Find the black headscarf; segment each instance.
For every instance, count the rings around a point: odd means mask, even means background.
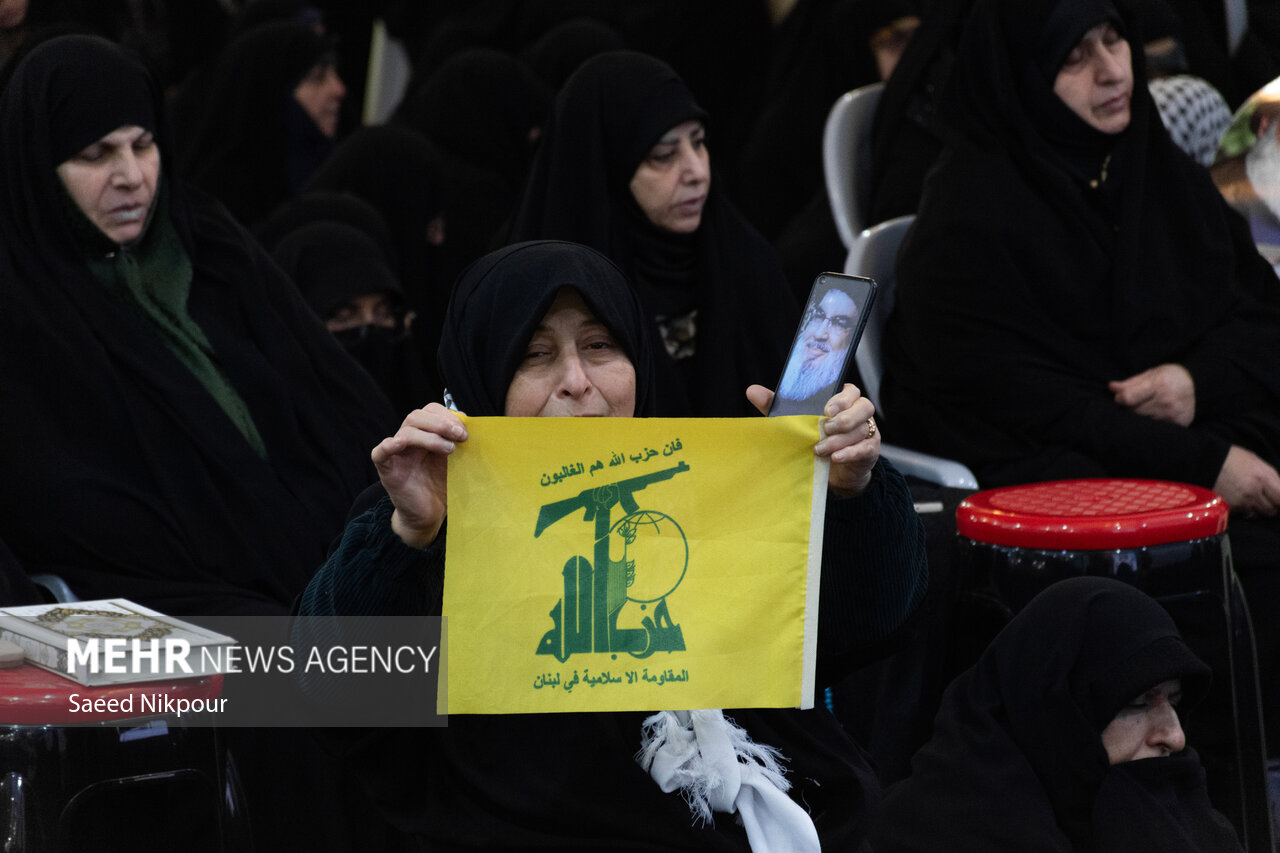
[[[727,416],[748,413],[743,391],[752,382],[770,385],[776,381],[792,339],[799,310],[774,252],[717,190],[713,179],[699,229],[692,235],[675,235],[651,225],[630,192],[629,181],[654,144],[669,130],[686,121],[708,119],[680,78],[663,62],[638,52],[616,51],[591,58],[572,75],[556,97],[512,232],[512,239],[557,238],[584,243],[606,254],[631,278],[649,317],[678,316],[696,308],[696,355],[678,362],[661,349],[655,353],[660,393],[657,412],[663,415]]]
[[[271,255],[297,286],[318,317],[327,321],[346,305],[363,295],[380,294],[387,296],[396,320],[392,326],[374,322],[332,331],[333,335],[376,381],[398,413],[406,413],[441,398],[438,384],[429,380],[417,344],[405,324],[404,292],[383,250],[372,236],[352,225],[333,221],[319,221],[303,225],[282,237]]]
[[[313,27],[324,25],[324,15],[317,5],[305,0],[252,0],[238,9],[231,20],[231,34],[233,38],[256,27],[271,23],[284,22],[303,23]]]
[[[562,285],[577,289],[592,313],[606,326],[632,362],[636,375],[636,416],[652,415],[653,399],[652,360],[644,317],[639,301],[619,268],[598,252],[587,247],[563,241],[529,241],[498,249],[475,262],[459,278],[450,301],[437,361],[448,390],[459,409],[471,415],[502,415],[507,391],[529,341]]]
[[[447,284],[442,295],[434,286],[433,252],[427,241],[428,224],[443,209],[443,164],[437,149],[419,133],[405,127],[390,125],[373,125],[356,130],[339,144],[325,163],[306,184],[306,192],[343,192],[353,194],[374,206],[389,226],[400,264],[400,279],[411,302],[421,314],[436,306],[437,317],[447,300]]]
[[[299,288],[308,303],[321,319],[326,318],[358,296],[373,293],[388,293],[400,301],[403,297],[403,289],[391,269],[386,256],[373,237],[353,226],[345,223],[319,221],[302,225],[282,237],[272,251],[273,257]]]
[[[453,278],[442,255],[452,241],[453,226],[445,210],[445,166],[438,149],[420,133],[399,125],[373,125],[356,129],[338,145],[324,165],[309,179],[304,192],[349,192],[372,204],[388,223],[399,263],[398,272],[409,307],[417,314],[411,331],[423,361],[423,370],[433,388],[438,377],[433,357],[438,345],[440,329]],[[433,246],[428,241],[428,226],[435,217],[444,215],[445,246]]]
[[[1141,42],[1127,29],[1111,0],[1030,0],[1020,3],[991,0],[976,5],[964,41],[963,58],[955,64],[948,92],[939,109],[943,123],[971,137],[987,137],[1006,148],[1016,159],[1048,181],[1067,170],[1076,181],[1097,178],[1103,159],[1120,145],[1141,148],[1154,107],[1146,90]],[[1090,28],[1105,22],[1113,23],[1130,42],[1134,69],[1130,129],[1118,135],[1102,134],[1073,112],[1054,92],[1055,78],[1066,57]],[[1056,182],[1045,189],[1062,192]],[[1109,172],[1119,176],[1123,171],[1117,167]]]
[[[552,93],[556,92],[578,67],[586,60],[600,53],[625,49],[625,40],[619,30],[602,20],[580,17],[564,21],[549,29],[522,50],[521,56],[549,88]]]
[[[893,440],[966,462],[986,486],[1077,476],[1141,476],[1213,485],[1232,442],[1247,447],[1273,463],[1280,457],[1280,372],[1273,354],[1280,345],[1280,287],[1254,247],[1245,222],[1225,204],[1209,177],[1169,139],[1148,92],[1139,32],[1119,0],[978,0],[958,51],[938,115],[945,124],[946,148],[927,182],[916,220],[899,253],[895,308],[886,331],[884,403],[897,431]],[[1118,14],[1131,47],[1133,83],[1128,127],[1108,137],[1073,114],[1053,91],[1053,68],[1084,32]],[[1185,366],[1195,382],[1196,420],[1189,428],[1138,414],[1116,402],[1107,384],[1168,362]]]
[[[1190,73],[1184,42],[1184,28],[1182,18],[1168,0],[1127,0],[1128,7],[1141,28],[1145,40],[1144,51],[1151,78]],[[1149,47],[1155,42],[1165,42],[1161,50],[1154,52]]]
[[[531,131],[543,125],[550,97],[548,89],[522,60],[503,51],[474,47],[451,56],[433,74],[413,86],[396,112],[397,120],[421,132],[452,157],[499,175],[514,194],[523,185],[535,147]]]
[[[336,222],[354,227],[373,239],[393,270],[399,270],[398,253],[388,224],[382,213],[370,203],[354,193],[345,191],[314,190],[306,192],[283,205],[253,230],[254,235],[267,251],[272,251],[281,239],[296,229],[316,222]]]
[[[371,478],[367,450],[395,424],[393,415],[364,372],[340,350],[261,248],[218,207],[188,194],[174,178],[164,122],[153,127],[161,155],[161,190],[148,233],[167,226],[175,235],[192,271],[186,313],[206,338],[218,368],[242,399],[263,442],[266,459],[256,453],[219,404],[166,344],[151,319],[132,310],[92,273],[71,203],[55,172],[56,156],[139,118],[139,104],[160,115],[161,94],[139,61],[104,39],[73,35],[48,42],[30,54],[0,99],[0,328],[0,440],[0,533],[29,571],[61,573],[82,598],[125,596],[171,613],[286,612],[340,527],[351,500]]]
[[[872,125],[869,221],[875,223],[916,212],[924,178],[943,147],[934,120],[944,80],[948,79],[957,44],[974,0],[921,0],[920,7],[921,22],[905,48],[893,72],[884,85]]]
[[[730,196],[749,221],[775,246],[817,192],[825,192],[821,150],[824,125],[833,103],[845,92],[879,80],[868,39],[878,26],[911,13],[903,0],[798,0],[783,21],[772,29],[766,75],[740,139],[732,141],[739,153],[729,166]],[[795,289],[805,294],[817,269],[810,267]],[[839,251],[836,268],[845,255]]]
[[[535,133],[545,122],[550,93],[525,62],[501,50],[477,47],[454,52],[439,64],[422,64],[393,120],[423,134],[439,150],[444,168],[445,243],[438,250],[440,281],[451,283],[466,266],[503,242],[496,235],[511,218],[527,176],[535,149]]]
[[[876,851],[961,849],[967,851],[1025,850],[1048,851],[1115,850],[1114,838],[1145,830],[1169,845],[1150,848],[1172,851],[1239,850],[1231,825],[1209,805],[1203,791],[1204,777],[1194,750],[1111,766],[1100,733],[1128,701],[1168,679],[1181,678],[1183,698],[1178,711],[1183,714],[1208,691],[1209,669],[1184,644],[1171,618],[1157,602],[1132,586],[1107,578],[1083,577],[1057,582],[1032,600],[999,634],[976,664],[948,687],[936,719],[933,737],[913,758],[913,774],[886,794],[872,839]]]
[[[333,63],[332,45],[309,24],[283,22],[257,26],[236,37],[223,49],[209,73],[206,89],[200,91],[199,117],[181,155],[185,174],[193,185],[220,199],[244,226],[252,227],[272,212],[275,207],[298,193],[303,183],[327,157],[333,146],[293,96],[294,90],[314,66]]]

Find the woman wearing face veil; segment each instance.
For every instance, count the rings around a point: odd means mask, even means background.
[[[1241,848],[1227,819],[1212,808],[1204,792],[1204,772],[1193,749],[1187,748],[1179,717],[1208,690],[1208,669],[1184,644],[1171,618],[1156,601],[1129,585],[1106,578],[1081,577],[1061,581],[1041,593],[1011,621],[972,668],[955,680],[945,693],[931,740],[913,758],[913,774],[888,792],[876,818],[872,838],[875,851],[1056,851],[1060,852],[1147,850],[1226,853]]]
[[[292,279],[312,309],[347,352],[361,364],[387,396],[396,412],[406,412],[440,396],[427,381],[415,341],[410,336],[411,315],[406,310],[403,290],[383,250],[371,236],[348,224],[321,221],[304,225],[285,235],[271,253],[274,259]]]
[[[452,715],[446,727],[377,732],[345,744],[353,772],[367,785],[392,823],[420,838],[431,850],[528,850],[743,851],[751,849],[748,834],[729,814],[717,813],[712,824],[696,820],[681,792],[666,793],[638,762],[645,713],[577,713],[534,715]],[[627,417],[652,413],[656,388],[647,336],[648,318],[619,268],[588,247],[556,241],[535,241],[504,248],[479,259],[458,280],[446,319],[438,363],[452,398],[468,415]],[[820,684],[839,676],[898,628],[918,604],[927,585],[922,532],[904,480],[879,454],[879,438],[866,436],[871,405],[850,385],[829,404],[838,411],[815,453],[831,457],[833,493],[827,503],[818,662]],[[300,599],[300,615],[441,614],[444,577],[447,455],[468,436],[457,414],[434,403],[409,415],[398,432],[373,450],[383,487],[370,491],[371,507],[352,518],[341,542]],[[787,830],[832,850],[860,850],[868,811],[878,796],[878,783],[859,750],[825,709],[805,710],[725,710],[756,744],[775,746],[785,757],[789,783]],[[748,390],[753,404],[766,408],[771,393],[758,385]],[[295,643],[312,641],[296,633],[311,620],[296,621]],[[800,843],[783,849],[816,850]]]
[[[774,383],[792,342],[799,309],[773,250],[721,195],[711,174],[705,114],[677,74],[663,62],[640,53],[618,50],[589,59],[569,78],[555,100],[511,234],[513,240],[548,238],[572,240],[598,249],[618,264],[632,281],[654,326],[659,416],[727,416],[748,413],[740,390],[752,382]]]
[[[0,533],[29,571],[59,573],[82,599],[123,596],[174,615],[286,613],[341,524],[350,501],[371,480],[366,448],[394,417],[369,378],[334,342],[263,250],[218,207],[188,194],[173,178],[158,93],[141,63],[104,39],[69,35],[49,42],[29,54],[0,100],[0,360]]]

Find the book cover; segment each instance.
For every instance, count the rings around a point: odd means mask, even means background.
[[[226,656],[217,653],[220,647],[236,644],[233,638],[150,609],[123,598],[0,608],[0,637],[23,647],[28,662],[87,686],[166,680],[215,674],[225,671]]]

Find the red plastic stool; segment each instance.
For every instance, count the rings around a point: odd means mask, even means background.
[[[1209,592],[1226,601],[1223,561],[1223,535],[1227,530],[1228,506],[1209,489],[1172,482],[1125,479],[1090,479],[1046,482],[981,491],[963,500],[957,510],[957,534],[973,545],[966,562],[971,572],[976,569],[1002,603],[1016,611],[1052,581],[1076,575],[1106,575],[1132,583],[1155,597]]]
[[[1227,505],[1222,498],[1206,488],[1165,481],[1109,478],[1053,481],[981,491],[963,500],[956,511],[960,556],[969,593],[1010,616],[1053,582],[1078,575],[1106,576],[1132,584],[1160,601],[1171,614],[1190,645],[1213,668],[1216,680],[1230,689],[1216,691],[1195,714],[1204,731],[1189,727],[1194,742],[1201,744],[1215,804],[1234,821],[1247,850],[1272,850],[1272,844],[1257,671],[1247,607],[1231,567]],[[1216,735],[1223,742],[1211,750],[1208,745]]]

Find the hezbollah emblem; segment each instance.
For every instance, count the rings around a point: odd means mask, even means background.
[[[656,652],[685,650],[682,630],[669,616],[666,598],[682,581],[688,565],[688,544],[680,524],[661,511],[640,509],[635,493],[690,469],[684,461],[673,467],[584,490],[575,497],[542,505],[536,524],[534,536],[578,510],[583,510],[582,521],[594,523],[593,562],[580,554],[570,558],[563,567],[563,596],[550,612],[553,626],[541,639],[536,653],[553,655],[563,663],[574,653],[629,653],[641,659]],[[615,522],[612,511],[620,504],[625,514]],[[610,556],[619,550],[623,557],[617,561]]]

